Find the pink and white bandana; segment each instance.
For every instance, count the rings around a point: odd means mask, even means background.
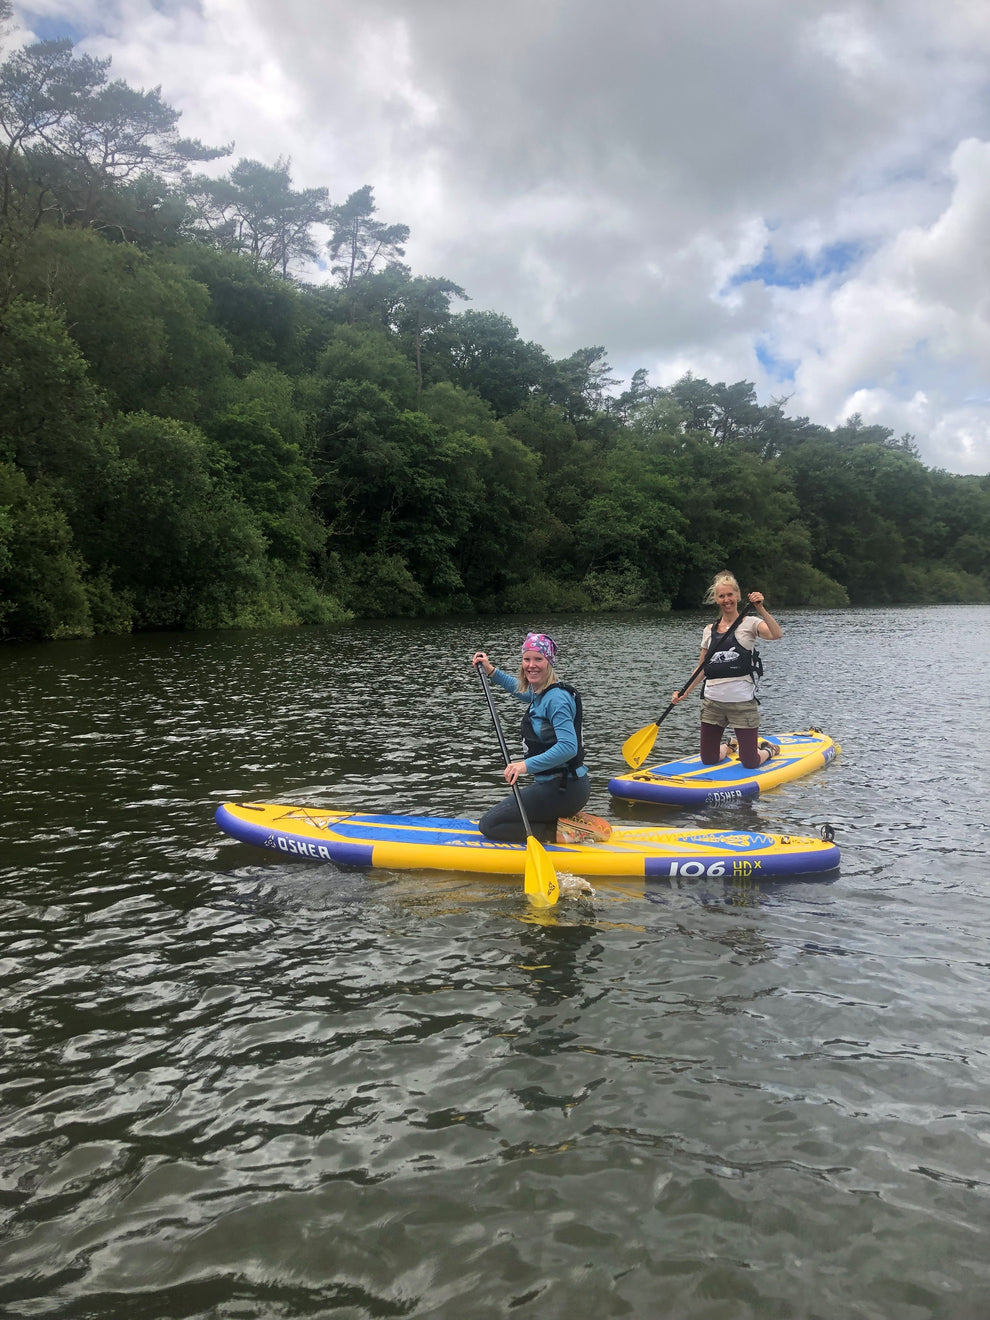
[[[556,643],[550,636],[542,633],[528,633],[521,648],[522,652],[531,651],[537,651],[545,657],[551,665],[554,661],[558,650]]]

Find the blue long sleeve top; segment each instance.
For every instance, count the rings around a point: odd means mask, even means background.
[[[577,754],[579,746],[575,724],[576,705],[572,696],[555,683],[537,695],[531,687],[521,692],[517,690],[517,678],[495,667],[490,679],[530,708],[530,714],[540,739],[545,741],[551,726],[556,739],[554,745],[540,755],[526,758],[527,771],[537,780],[548,780]],[[578,777],[585,776],[588,772],[583,764],[575,771]]]

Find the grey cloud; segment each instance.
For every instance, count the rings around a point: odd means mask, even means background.
[[[801,400],[825,424],[862,383],[827,330],[848,335],[851,324],[829,310],[842,283],[856,281],[858,266],[828,280],[825,291],[772,292],[752,284],[726,299],[719,281],[758,259],[764,236],[784,257],[843,241],[862,251],[861,266],[883,253],[897,261],[899,233],[935,224],[953,202],[952,154],[963,139],[990,140],[989,9],[965,0],[851,0],[839,7],[824,0],[620,0],[604,7],[599,0],[362,0],[360,6],[338,0],[217,0],[201,9],[173,1],[169,16],[158,10],[153,48],[142,35],[141,8],[122,4],[105,24],[117,74],[154,66],[165,95],[184,110],[183,129],[201,136],[203,122],[237,140],[237,155],[289,155],[301,186],[327,185],[335,198],[371,182],[383,218],[412,226],[409,259],[419,272],[447,275],[466,288],[476,306],[498,309],[556,356],[601,343],[622,367],[689,361],[725,364],[726,377],[755,379],[762,398],[780,390],[755,361],[755,343],[766,336],[783,358],[815,359],[815,389]],[[931,397],[928,425],[942,446],[963,403],[947,385],[917,377],[932,366],[909,356],[885,363],[879,405],[900,416],[920,389]],[[911,287],[920,324],[937,318],[937,303],[953,295],[932,259],[930,284]],[[199,84],[184,79],[182,36],[197,24]],[[946,270],[966,268],[971,226],[941,253]],[[960,423],[957,460],[963,468],[974,461]],[[821,326],[801,324],[804,308],[830,311]],[[255,71],[261,93],[253,102],[243,87]]]

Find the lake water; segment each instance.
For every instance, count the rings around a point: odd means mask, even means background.
[[[316,630],[144,636],[0,650],[2,786],[0,1304],[8,1317],[274,1319],[304,1317],[590,1318],[976,1320],[990,1313],[990,1133],[987,695],[990,607],[779,613],[785,639],[764,646],[763,719],[767,732],[821,726],[843,746],[835,764],[757,801],[697,813],[609,804],[606,786],[625,736],[656,718],[695,666],[703,616],[513,619],[357,624]],[[842,870],[828,877],[770,884],[596,882],[593,895],[567,897],[545,917],[527,908],[519,882],[463,876],[351,871],[271,857],[221,836],[212,819],[220,800],[282,799],[358,808],[476,815],[501,793],[500,755],[470,655],[479,644],[509,665],[527,626],[558,636],[561,675],[584,691],[594,809],[646,821],[810,834],[831,823],[842,852]],[[695,746],[697,707],[692,701],[663,722],[655,761]],[[498,704],[514,743],[512,702]]]

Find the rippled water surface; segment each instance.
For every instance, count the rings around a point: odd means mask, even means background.
[[[2,650],[2,750],[0,1303],[9,1317],[237,1317],[704,1318],[783,1317],[976,1320],[990,1312],[990,1075],[986,1041],[990,955],[986,807],[988,607],[911,610],[781,613],[785,640],[764,648],[763,720],[767,731],[822,726],[843,745],[833,766],[754,802],[695,813],[609,804],[606,786],[625,736],[656,718],[695,665],[703,616],[366,624],[293,632],[153,636]],[[596,809],[634,819],[812,834],[830,822],[844,858],[837,875],[773,884],[599,882],[538,919],[513,880],[339,869],[276,859],[219,835],[212,814],[222,799],[277,799],[399,811],[477,814],[500,792],[500,756],[469,654],[479,644],[509,664],[524,629],[538,623],[559,636],[562,675],[583,689]],[[664,721],[655,760],[696,743],[696,706]]]

